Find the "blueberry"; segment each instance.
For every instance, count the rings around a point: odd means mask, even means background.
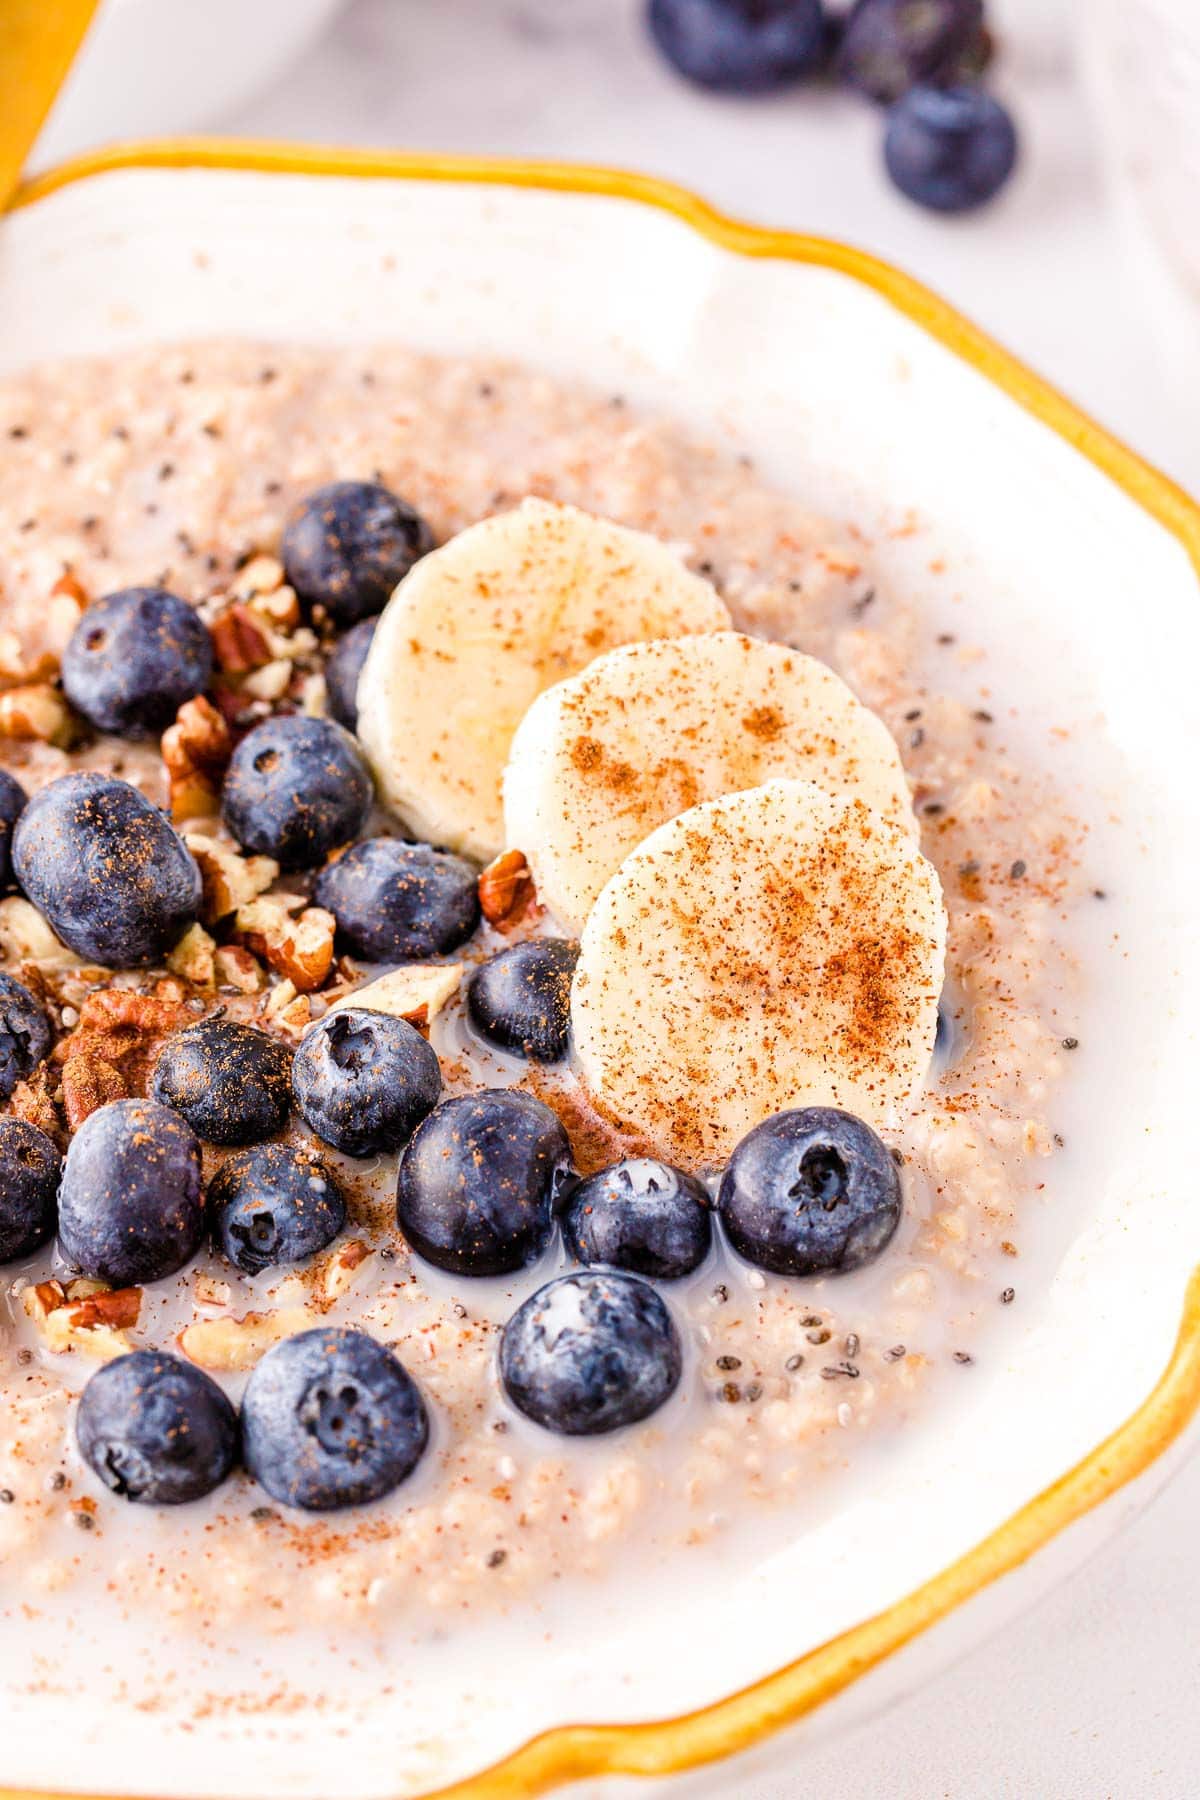
[[[361,1157],[398,1150],[439,1101],[442,1085],[438,1055],[412,1024],[388,1014],[347,1006],[334,1009],[305,1032],[293,1062],[292,1083],[296,1103],[312,1131],[344,1154]]]
[[[756,1127],[736,1146],[720,1185],[719,1212],[730,1242],[747,1260],[776,1273],[805,1276],[852,1271],[877,1257],[889,1243],[900,1220],[903,1202],[897,1166],[886,1146],[864,1122],[835,1108],[818,1107],[781,1112]]]
[[[63,653],[61,671],[63,688],[72,705],[99,730],[134,739],[156,736],[173,721],[181,704],[206,690],[213,674],[213,646],[208,629],[188,602],[158,587],[126,589],[96,601],[84,611]]]
[[[1011,117],[1001,103],[977,88],[962,86],[943,89],[915,86],[889,110],[884,139],[884,158],[891,180],[907,197],[927,208],[947,214],[971,210],[992,198],[1004,185],[1016,164],[1017,138]]]
[[[857,0],[842,25],[836,68],[842,81],[883,104],[895,101],[917,84],[951,81],[984,37],[983,0]]]
[[[282,555],[289,583],[309,605],[321,604],[335,623],[343,628],[382,611],[393,590],[417,560],[433,548],[434,540],[428,525],[412,507],[380,484],[342,480],[312,491],[291,516],[283,536]]]
[[[252,1371],[241,1407],[246,1467],[271,1496],[286,1505],[320,1511],[362,1504],[384,1496],[405,1480],[420,1460],[428,1442],[428,1418],[419,1390],[395,1355],[360,1331],[323,1328],[292,1336],[270,1350]]]
[[[550,1281],[521,1306],[503,1329],[499,1359],[501,1380],[508,1396],[523,1414],[550,1430],[572,1436],[599,1434],[638,1422],[660,1408],[678,1386],[683,1361],[679,1337],[666,1305],[650,1286],[631,1274],[602,1271],[583,1271]]]
[[[346,1212],[344,1198],[332,1174],[319,1159],[301,1146],[273,1144],[239,1152],[226,1159],[208,1188],[207,1201],[214,1245],[240,1269],[253,1276],[270,1267],[300,1262],[327,1247],[344,1227]]]
[[[472,866],[455,855],[393,838],[374,838],[354,846],[320,873],[314,893],[314,903],[334,913],[342,940],[352,952],[370,961],[394,963],[444,954],[458,947],[474,932],[479,920],[478,879]]]
[[[6,974],[0,974],[0,1101],[9,1098],[18,1082],[27,1077],[46,1056],[52,1044],[52,1029],[48,1015],[41,1004],[27,988]]]
[[[150,1100],[129,1099],[109,1103],[91,1114],[79,1128],[69,1146],[59,1196],[59,1243],[66,1261],[82,1275],[125,1287],[165,1278],[183,1267],[197,1251],[204,1233],[200,1146],[189,1126],[177,1113]]]
[[[563,939],[535,939],[519,943],[495,955],[473,973],[467,991],[468,1010],[475,1028],[489,1041],[518,1056],[546,1063],[560,1061],[568,1051],[571,981],[579,953],[579,944]]]
[[[35,793],[15,826],[12,863],[22,890],[70,948],[91,961],[112,968],[133,968],[161,960],[196,916],[201,896],[201,874],[184,844],[163,814],[129,783],[97,773],[83,771],[61,777]]]
[[[359,678],[375,633],[377,620],[369,617],[353,627],[341,637],[326,664],[325,679],[329,711],[335,720],[353,733],[357,726],[357,690]]]
[[[41,1130],[17,1117],[4,1117],[0,1119],[0,1264],[12,1262],[31,1254],[54,1235],[57,1221],[57,1197],[62,1161],[53,1143]]]
[[[100,1368],[89,1380],[80,1397],[76,1420],[76,1438],[82,1458],[112,1492],[128,1500],[150,1505],[172,1505],[196,1500],[213,1491],[228,1476],[238,1457],[239,1431],[236,1411],[218,1385],[194,1365],[160,1351],[142,1350],[126,1354]]]
[[[442,1103],[415,1132],[401,1159],[397,1188],[397,1222],[412,1247],[437,1266],[463,1275],[486,1276],[517,1270],[532,1262],[543,1250],[551,1234],[553,1205],[570,1175],[570,1146],[561,1122],[549,1108],[528,1094],[500,1089],[455,1098]]]
[[[14,826],[29,798],[22,784],[8,771],[0,769],[0,893],[12,886],[11,840]]]
[[[152,1080],[151,1097],[181,1113],[199,1137],[217,1145],[239,1146],[256,1143],[280,1131],[288,1119],[291,1096],[291,1052],[283,1043],[252,1027],[213,1016],[171,1037],[160,1052]]]
[[[297,715],[269,718],[250,732],[236,748],[225,778],[221,807],[227,827],[246,850],[271,856],[288,870],[312,867],[322,862],[331,850],[355,837],[365,823],[373,795],[368,767],[355,740],[333,721]]]
[[[794,82],[820,65],[825,50],[825,24],[821,0],[650,0],[646,17],[650,33],[661,53],[679,73],[695,84],[711,90],[747,94],[769,92]]]
[[[705,1260],[711,1244],[712,1229],[708,1195],[700,1182],[683,1171],[651,1159],[631,1157],[589,1176],[570,1190],[561,1208],[562,1233],[570,1251],[584,1264],[603,1264],[661,1280],[673,1280],[691,1273]]]

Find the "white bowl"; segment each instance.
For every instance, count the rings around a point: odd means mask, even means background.
[[[898,1692],[1042,1591],[1146,1501],[1200,1396],[1200,1322],[1192,1311],[1169,1382],[1146,1405],[1179,1331],[1188,1273],[1200,1258],[1192,1124],[1200,955],[1195,926],[1198,740],[1194,676],[1200,654],[1200,516],[1195,507],[914,284],[850,250],[724,223],[685,195],[630,177],[260,150],[245,155],[272,168],[123,166],[35,189],[0,232],[0,363],[212,333],[338,342],[392,335],[441,352],[502,352],[615,390],[734,437],[812,504],[878,532],[886,578],[904,590],[925,586],[934,547],[1010,691],[1054,719],[1081,721],[1081,780],[1107,766],[1091,739],[1099,717],[1123,764],[1112,803],[1136,811],[1139,844],[1114,886],[1112,922],[1124,934],[1105,962],[1112,1053],[1092,1055],[1087,1104],[1075,1109],[1080,1160],[1030,1234],[1042,1250],[1021,1268],[1021,1304],[971,1379],[971,1404],[934,1408],[871,1463],[871,1486],[846,1482],[836,1507],[757,1567],[641,1595],[554,1625],[548,1642],[523,1622],[494,1624],[463,1648],[431,1648],[392,1669],[392,1692],[343,1710],[339,1661],[283,1669],[326,1701],[270,1719],[218,1714],[181,1731],[169,1708],[148,1716],[100,1705],[86,1671],[122,1655],[119,1641],[98,1646],[83,1614],[58,1647],[58,1679],[78,1679],[64,1733],[61,1697],[26,1691],[28,1640],[9,1628],[0,1644],[0,1679],[7,1687],[3,1779],[12,1786],[203,1795],[407,1795],[469,1776],[532,1736],[573,1721],[621,1728],[551,1736],[480,1794],[528,1794],[573,1775],[674,1770],[758,1742],[757,1767],[782,1771],[797,1741],[768,1733],[842,1694],[807,1730],[829,1729]],[[235,1660],[194,1670],[191,1692],[247,1679]],[[220,164],[238,153],[175,145],[158,162]],[[921,540],[885,533],[913,509],[933,525]],[[728,1770],[685,1780],[687,1792],[731,1790]],[[629,1730],[702,1707],[699,1718]]]

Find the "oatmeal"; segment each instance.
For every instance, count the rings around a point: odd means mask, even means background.
[[[511,367],[442,362],[383,346],[368,353],[204,344],[37,371],[0,386],[0,761],[33,797],[67,774],[121,778],[145,795],[153,820],[131,810],[140,871],[160,870],[168,815],[196,871],[111,924],[137,936],[139,966],[117,968],[52,912],[56,837],[0,908],[3,966],[46,1020],[47,1044],[19,1068],[4,1109],[79,1162],[119,1108],[151,1105],[163,1053],[204,1020],[256,1027],[318,1067],[278,1141],[319,1162],[340,1198],[284,1187],[272,1217],[299,1256],[254,1240],[234,1123],[219,1095],[206,1115],[196,1193],[221,1181],[221,1252],[197,1204],[155,1264],[86,1249],[78,1230],[5,1266],[0,1551],[7,1605],[96,1576],[126,1609],[274,1627],[492,1608],[608,1568],[631,1541],[661,1552],[718,1538],[732,1520],[780,1514],[883,1425],[904,1421],[937,1378],[968,1379],[978,1323],[1003,1305],[1024,1211],[1056,1153],[1055,1090],[1071,1063],[1072,915],[1093,902],[1080,827],[984,702],[951,693],[959,652],[872,580],[870,543],[770,489],[744,460],[602,396]],[[904,768],[862,738],[888,808],[881,864],[903,888],[920,850],[941,879],[946,934],[931,879],[888,922],[901,954],[845,980],[879,991],[868,1028],[860,1011],[855,1103],[885,1155],[864,1154],[854,1222],[865,1235],[806,1265],[812,1244],[756,1249],[754,1221],[724,1197],[721,1228],[686,1183],[715,1203],[735,1137],[786,1097],[719,1134],[708,1106],[682,1131],[680,1097],[664,1082],[642,1119],[597,1088],[646,1041],[637,1031],[587,1064],[561,1055],[577,938],[642,841],[684,809],[720,807],[725,790],[838,769],[841,797],[796,800],[804,831],[835,813],[855,869],[855,762],[832,727],[817,771],[785,733],[776,692],[746,702],[752,776],[709,745],[702,781],[685,748],[624,777],[592,683],[561,742],[575,781],[608,757],[608,795],[635,820],[630,844],[598,814],[576,882],[523,828],[506,843],[499,791],[483,790],[531,702],[627,640],[602,608],[565,661],[561,635],[491,681],[484,662],[461,687],[409,679],[404,702],[426,725],[389,737],[359,720],[378,788],[431,842],[416,862],[370,794],[353,745],[330,772],[323,720],[394,699],[369,651],[361,689],[333,666],[385,598],[369,581],[331,583],[316,606],[285,578],[284,524],[315,489],[339,480],[376,485],[403,504],[371,527],[422,572],[468,529],[533,499],[577,508],[673,547],[639,635],[745,633],[792,654],[827,665],[891,732]],[[275,1495],[257,1398],[250,1466],[180,1510],[125,1506],[79,1457],[74,1416],[88,1378],[139,1351],[176,1355],[236,1403],[301,1333],[352,1327],[393,1352],[413,1386],[395,1391],[396,1482],[372,1504],[317,1516]],[[505,1145],[526,1183],[670,1157],[684,1166],[687,1230],[641,1300],[579,1268],[608,1202],[602,1187],[553,1229],[505,1215],[489,1238],[439,1247],[422,1186],[396,1214],[398,1154],[480,1089],[518,1096]],[[89,604],[135,586],[191,601],[212,653],[162,718],[122,713],[120,738],[88,723],[101,704],[63,661]],[[611,1435],[574,1435],[570,1411],[520,1402],[528,1370],[594,1303],[658,1356],[647,1411],[631,1403]],[[429,1105],[335,1088],[356,1043],[367,1062],[402,1047]],[[941,988],[937,1051],[915,1099],[909,1071],[880,1099],[870,1074],[884,1044],[931,1041]],[[777,1040],[778,1068],[830,1103],[811,1004],[809,1038]],[[473,756],[416,797],[405,759],[471,738]],[[735,940],[743,914],[723,929],[711,903],[661,975]],[[294,816],[280,829],[280,773],[294,756]],[[181,1070],[173,1105],[204,1089],[203,1064]],[[650,1256],[646,1243],[606,1237],[604,1258]],[[691,1094],[721,1074],[701,1040]],[[530,1340],[531,1295],[562,1284]],[[837,1146],[822,1148],[813,1183],[837,1180]],[[748,985],[772,990],[787,942]],[[337,1434],[337,1388],[313,1430]],[[651,986],[628,1011],[633,1024],[654,1015]]]

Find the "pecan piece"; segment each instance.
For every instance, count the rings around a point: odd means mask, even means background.
[[[250,947],[265,957],[268,964],[293,985],[298,993],[308,993],[319,987],[327,978],[333,965],[335,917],[324,909],[310,906],[293,917],[294,901],[284,896],[260,898],[238,909],[235,921],[237,930],[244,935]]]
[[[45,1132],[60,1150],[65,1146],[66,1134],[57,1102],[59,1094],[58,1075],[44,1062],[25,1080],[16,1085],[10,1099],[10,1109],[13,1114]]]
[[[186,834],[185,842],[200,870],[203,886],[202,918],[205,925],[212,925],[255,899],[273,884],[279,873],[279,864],[265,855],[245,857],[203,834]]]
[[[478,888],[481,911],[489,922],[498,925],[513,925],[524,915],[534,901],[533,881],[524,854],[516,849],[505,852],[484,868],[479,877]]]
[[[407,965],[364,985],[342,994],[330,1004],[330,1011],[350,1006],[392,1015],[418,1026],[427,1026],[459,989],[465,969],[465,964]]]
[[[162,735],[161,751],[168,778],[171,812],[176,823],[215,813],[218,807],[221,779],[232,752],[232,736],[224,717],[206,698],[200,696],[183,703],[173,724]]]
[[[0,695],[0,736],[15,740],[44,742],[60,748],[68,748],[76,737],[75,721],[65,698],[56,688],[47,683],[36,683],[14,688]]]
[[[236,601],[214,619],[211,628],[215,655],[219,666],[225,673],[236,676],[246,674],[270,661],[273,653],[267,632],[245,603]]]
[[[78,1053],[68,1057],[62,1069],[62,1096],[69,1128],[74,1132],[94,1112],[104,1105],[129,1096],[125,1081],[117,1069],[96,1054]]]

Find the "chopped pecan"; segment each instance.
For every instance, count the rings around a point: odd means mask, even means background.
[[[185,835],[185,842],[200,870],[203,884],[202,919],[206,925],[214,924],[252,901],[272,885],[279,873],[279,866],[273,859],[263,856],[246,857],[202,834],[190,833]]]
[[[186,702],[180,707],[174,723],[163,734],[160,746],[168,779],[172,818],[179,823],[191,818],[211,815],[218,810],[221,777],[232,753],[232,736],[223,715],[201,695]]]
[[[92,597],[70,567],[66,566],[50,590],[51,597],[65,596],[72,600],[79,611],[84,610],[90,603]]]
[[[0,949],[13,961],[30,962],[48,969],[71,969],[83,966],[83,960],[65,946],[57,937],[41,913],[27,900],[19,896],[11,896],[0,901]]]
[[[167,965],[172,971],[197,987],[212,987],[215,983],[215,941],[200,924],[192,924],[167,957]]]
[[[318,1266],[314,1275],[312,1291],[313,1304],[320,1313],[327,1311],[349,1292],[354,1283],[356,1272],[371,1254],[370,1248],[363,1240],[351,1239],[336,1246]]]
[[[535,899],[533,882],[524,854],[516,849],[505,852],[484,868],[479,876],[478,887],[481,912],[490,923],[500,926],[515,924],[526,912]]]
[[[162,1039],[191,1022],[193,1017],[182,998],[183,988],[159,983],[160,992],[151,996],[126,989],[108,988],[91,993],[82,1002],[78,1026],[53,1052],[54,1059],[64,1064],[78,1056],[95,1057],[120,1073],[129,1094],[143,1095]]]
[[[236,572],[229,586],[229,596],[232,600],[250,603],[261,597],[273,595],[284,586],[285,569],[277,557],[264,553],[253,557]]]
[[[273,659],[248,676],[243,684],[243,691],[257,698],[271,702],[278,700],[285,694],[291,681],[294,665],[289,657]]]
[[[465,964],[407,965],[364,985],[342,994],[331,1003],[330,1010],[351,1006],[393,1015],[416,1025],[428,1025],[459,988],[465,969]]]
[[[292,1035],[301,1035],[311,1020],[312,1012],[309,995],[297,993],[294,983],[284,978],[269,994],[262,1009],[262,1016],[271,1020],[276,1027]]]
[[[62,1068],[62,1094],[68,1125],[73,1132],[94,1112],[104,1105],[129,1096],[126,1084],[119,1070],[95,1054],[78,1053],[68,1057]]]
[[[69,747],[76,737],[75,721],[65,698],[55,687],[43,682],[12,688],[0,695],[0,736],[20,741],[39,741],[61,748]]]
[[[259,991],[265,984],[265,972],[256,957],[239,945],[221,946],[214,953],[214,978],[219,987],[232,988],[242,993],[251,994]]]
[[[142,1295],[140,1287],[115,1290],[100,1289],[71,1299],[59,1281],[51,1280],[25,1289],[21,1296],[23,1307],[51,1351],[59,1352],[77,1348],[89,1355],[108,1360],[133,1348],[125,1332],[138,1320]]]
[[[312,1324],[311,1314],[304,1308],[284,1308],[271,1312],[249,1312],[241,1318],[225,1317],[194,1322],[179,1333],[178,1344],[184,1355],[199,1366],[212,1371],[233,1372],[251,1368],[273,1345]]]
[[[236,601],[217,616],[211,627],[215,655],[219,666],[227,674],[236,676],[246,674],[270,661],[273,653],[267,630],[244,602]]]
[[[66,1134],[57,1102],[59,1095],[59,1078],[49,1065],[43,1063],[25,1080],[16,1085],[10,1099],[10,1109],[13,1114],[40,1129],[62,1150],[66,1140]]]
[[[235,919],[236,929],[244,935],[250,947],[264,956],[272,968],[292,983],[298,992],[305,993],[315,990],[326,980],[332,968],[336,919],[323,908],[309,907],[293,917],[294,899],[288,896],[261,897],[238,909]]]

